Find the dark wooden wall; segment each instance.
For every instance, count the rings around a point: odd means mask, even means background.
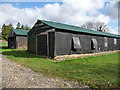
[[[48,45],[49,53],[49,57],[54,58],[54,55],[55,51],[54,53],[55,49],[55,32],[49,32],[48,35]]]
[[[39,25],[42,23],[38,22],[37,22],[32,29],[28,32],[28,36],[33,36],[43,33],[41,32],[45,32],[49,30],[53,29],[53,27],[43,24],[44,25]]]
[[[28,34],[28,52],[29,52],[40,55],[40,54],[44,56],[44,54],[47,54],[47,56],[52,57],[54,57],[54,40],[55,42],[54,37],[54,33],[55,29],[45,25],[43,25],[39,27],[34,27]],[[42,35],[46,35],[47,36],[47,40],[45,41],[43,40],[45,39],[40,39],[40,36],[42,38]],[[44,46],[44,48],[45,50],[41,50],[41,48],[43,48],[43,44],[45,44],[46,45],[47,43],[47,47],[46,49]],[[47,51],[46,50],[47,48]]]
[[[117,45],[119,51],[120,49],[120,38],[118,39],[117,40]]]
[[[36,43],[37,45],[36,40],[36,36],[28,36],[28,52],[35,53],[35,55],[37,51],[36,50]]]
[[[82,34],[78,33],[73,34],[75,33],[62,32],[58,31],[56,32],[55,33],[55,56],[59,55],[63,55],[76,54],[85,53],[98,52],[109,51],[116,50],[118,49],[118,45],[116,44],[114,44],[114,38],[110,37],[106,37],[108,40],[108,47],[105,47],[105,37],[101,36],[89,35],[81,33]],[[79,37],[81,45],[82,48],[79,50],[74,51],[72,50],[72,46],[71,41],[72,43],[72,37]],[[97,51],[95,51],[91,50],[91,41],[92,39],[96,39],[98,43],[98,46]],[[117,42],[118,44],[118,41]]]

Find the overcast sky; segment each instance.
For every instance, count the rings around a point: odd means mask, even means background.
[[[0,29],[3,24],[7,24],[12,23],[14,26],[19,22],[24,25],[26,25],[26,24],[32,27],[38,19],[48,20],[55,21],[59,22],[73,25],[80,26],[86,22],[89,21],[99,22],[97,21],[103,22],[108,25],[111,30],[110,32],[113,33],[117,34],[118,32],[118,1],[120,0],[62,0],[64,2],[57,2],[61,0],[56,0],[56,2],[49,2],[49,0],[42,2],[31,2],[33,0],[26,0],[30,2],[13,2],[15,0],[12,0],[8,2],[8,0],[3,0],[7,2],[0,1]],[[53,1],[55,0],[51,0]]]

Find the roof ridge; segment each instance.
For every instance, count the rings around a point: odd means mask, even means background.
[[[28,30],[23,29],[25,30],[22,29],[11,29],[13,30],[17,30],[26,31],[30,31]]]

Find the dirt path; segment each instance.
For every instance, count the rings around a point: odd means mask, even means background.
[[[2,88],[86,88],[84,87],[88,88],[85,86],[80,86],[77,82],[71,81],[63,80],[59,78],[52,78],[43,76],[42,73],[35,72],[34,73],[31,69],[23,67],[24,66],[19,65],[12,61],[6,58],[6,57],[2,55],[2,72],[3,76],[2,81]]]

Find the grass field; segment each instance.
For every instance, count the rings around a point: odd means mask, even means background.
[[[4,43],[0,46],[4,48],[1,50],[0,51],[10,59],[20,64],[30,68],[34,71],[40,72],[44,74],[45,75],[53,77],[60,77],[64,79],[71,80],[77,80],[80,84],[84,84],[89,86],[92,88],[109,88],[107,87],[117,88],[118,86],[118,54],[120,54],[120,53],[114,53],[97,56],[93,57],[89,57],[80,59],[68,60],[59,62],[55,62],[52,60],[43,58],[39,56],[37,56],[33,54],[31,54],[23,50],[7,49],[6,46],[8,44]]]

